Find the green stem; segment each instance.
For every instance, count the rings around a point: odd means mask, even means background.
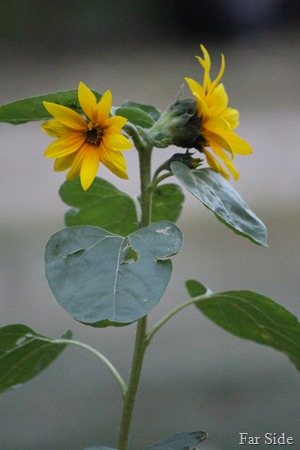
[[[146,345],[148,346],[150,343],[153,337],[160,328],[179,312],[190,305],[210,296],[211,292],[209,291],[204,294],[196,297],[181,304],[176,307],[167,314],[160,320],[153,327],[148,333],[146,337]]]
[[[127,450],[130,430],[134,406],[139,382],[145,350],[146,349],[145,340],[147,317],[144,317],[138,321],[137,326],[134,350],[130,377],[127,390],[124,401],[119,434],[117,450]]]
[[[146,341],[147,315],[138,321],[137,325],[134,349],[130,375],[129,379],[128,388],[124,398],[123,409],[121,418],[117,450],[127,450],[132,419],[135,401],[140,378],[145,351],[147,346]],[[139,155],[141,191],[141,215],[140,228],[148,226],[151,222],[152,194],[151,185],[151,158],[152,148],[144,144],[139,146],[135,141]]]

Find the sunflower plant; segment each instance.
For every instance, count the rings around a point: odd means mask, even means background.
[[[172,257],[181,251],[182,233],[176,224],[184,201],[183,189],[194,197],[214,214],[218,220],[237,234],[260,246],[266,246],[266,227],[229,182],[230,176],[238,180],[239,174],[233,162],[236,155],[250,155],[252,147],[235,132],[239,121],[239,111],[228,106],[228,96],[221,80],[225,69],[225,60],[222,55],[221,67],[215,79],[210,79],[211,61],[208,51],[201,45],[202,56],[197,58],[204,73],[202,82],[185,78],[192,95],[184,99],[182,87],[174,102],[162,113],[154,106],[127,101],[120,106],[112,106],[112,93],[108,90],[102,94],[88,88],[82,81],[77,90],[70,90],[23,99],[0,107],[0,121],[16,125],[32,121],[43,121],[42,130],[54,139],[45,150],[45,157],[54,159],[54,171],[66,171],[66,179],[59,191],[60,198],[70,207],[65,214],[65,228],[50,237],[45,250],[45,270],[47,280],[55,298],[64,310],[84,326],[98,327],[101,333],[105,327],[133,326],[137,329],[129,379],[125,380],[122,375],[100,351],[82,342],[74,340],[70,331],[57,339],[45,336],[23,324],[12,324],[0,328],[0,391],[4,392],[33,378],[49,365],[67,346],[74,345],[93,353],[107,368],[118,384],[123,400],[119,431],[115,444],[117,450],[127,450],[135,401],[145,353],[153,338],[172,317],[183,309],[192,306],[220,327],[235,335],[273,348],[286,354],[299,370],[300,366],[300,325],[296,317],[275,301],[258,293],[246,290],[236,290],[214,293],[198,280],[186,281],[187,299],[173,308],[151,328],[147,325],[147,319],[152,310],[162,299],[172,275]],[[128,179],[123,151],[137,151],[139,159],[140,183],[140,195],[136,199],[96,175],[102,164],[118,177]],[[164,449],[181,450],[198,448],[208,435],[203,431],[178,433],[148,446],[147,450]],[[152,171],[151,159],[153,151],[165,151],[167,160]],[[98,445],[95,449],[114,450]],[[164,150],[172,145],[171,155]],[[168,183],[169,178],[175,179],[177,183]],[[173,155],[174,146],[180,148]]]

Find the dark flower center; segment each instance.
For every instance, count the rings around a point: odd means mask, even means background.
[[[99,125],[95,126],[93,123],[93,125],[88,127],[84,132],[85,138],[85,140],[88,144],[93,145],[98,147],[100,144],[102,140],[102,138],[104,134],[104,128]]]

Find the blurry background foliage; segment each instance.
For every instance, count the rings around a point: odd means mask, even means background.
[[[197,279],[216,292],[234,289],[250,289],[273,298],[299,317],[299,241],[300,93],[299,87],[300,69],[300,8],[298,0],[173,0],[89,1],[1,0],[0,7],[1,104],[20,98],[77,87],[80,80],[100,92],[111,88],[114,105],[119,105],[128,98],[164,109],[173,101],[184,77],[189,76],[202,81],[202,73],[193,55],[199,54],[199,44],[203,42],[212,56],[212,73],[218,72],[221,52],[225,53],[226,65],[224,80],[232,107],[240,111],[242,121],[237,133],[253,145],[254,155],[234,160],[242,176],[234,186],[269,228],[268,248],[259,248],[228,230],[186,192],[185,208],[178,224],[184,235],[184,246],[180,255],[174,259],[174,275],[164,298],[151,315],[150,324],[188,296],[183,283],[189,278]],[[300,376],[284,355],[253,343],[240,340],[217,328],[192,307],[180,313],[156,336],[147,353],[134,421],[132,448],[142,448],[166,436],[183,431],[202,429],[209,433],[209,439],[202,447],[208,450],[232,450],[238,448],[238,433],[247,431],[258,436],[268,432],[286,433],[294,437],[296,446],[300,444],[299,417]],[[43,254],[48,237],[63,227],[65,207],[56,192],[65,179],[65,173],[53,174],[51,161],[44,159],[43,152],[50,141],[39,129],[39,124],[33,123],[16,127],[1,123],[0,232],[0,292],[1,326],[11,323],[24,323],[42,334],[57,337],[67,329],[73,329],[74,337],[98,348],[123,372],[128,370],[134,328],[95,330],[74,322],[56,303],[45,280]],[[91,355],[74,348],[66,350],[45,372],[16,391],[0,396],[0,450],[80,450],[100,442],[113,448],[120,411],[120,397],[114,381]],[[98,175],[135,196],[139,193],[136,153],[132,151],[125,154],[130,181],[118,180],[102,167]],[[171,148],[154,152],[154,166],[169,158],[177,149]]]

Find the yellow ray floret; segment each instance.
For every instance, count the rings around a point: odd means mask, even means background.
[[[239,114],[237,110],[228,107],[228,96],[224,86],[220,81],[224,73],[225,67],[225,59],[223,55],[222,56],[220,71],[215,79],[211,80],[210,74],[211,62],[209,53],[203,45],[200,46],[203,53],[203,57],[196,57],[204,71],[203,83],[201,84],[190,78],[185,79],[195,98],[197,103],[198,115],[201,119],[200,130],[203,138],[203,142],[201,150],[206,156],[209,166],[213,169],[221,173],[225,178],[229,179],[229,173],[231,173],[235,179],[239,179],[239,174],[231,160],[236,154],[247,155],[252,153],[252,147],[234,132],[239,123]],[[225,165],[225,168],[221,165],[219,161]],[[226,153],[229,153],[230,159]],[[212,149],[209,152],[208,148]]]
[[[41,128],[49,135],[58,139],[48,146],[44,153],[47,158],[55,158],[54,171],[63,171],[69,169],[67,173],[67,179],[73,179],[79,175],[83,189],[87,190],[92,183],[97,173],[100,161],[116,175],[127,180],[126,163],[121,151],[132,148],[132,143],[120,132],[128,120],[120,116],[109,117],[112,104],[112,96],[110,91],[106,91],[98,103],[94,94],[84,83],[79,82],[78,97],[81,108],[86,118],[68,107],[43,101],[46,110],[55,118],[44,123]]]

